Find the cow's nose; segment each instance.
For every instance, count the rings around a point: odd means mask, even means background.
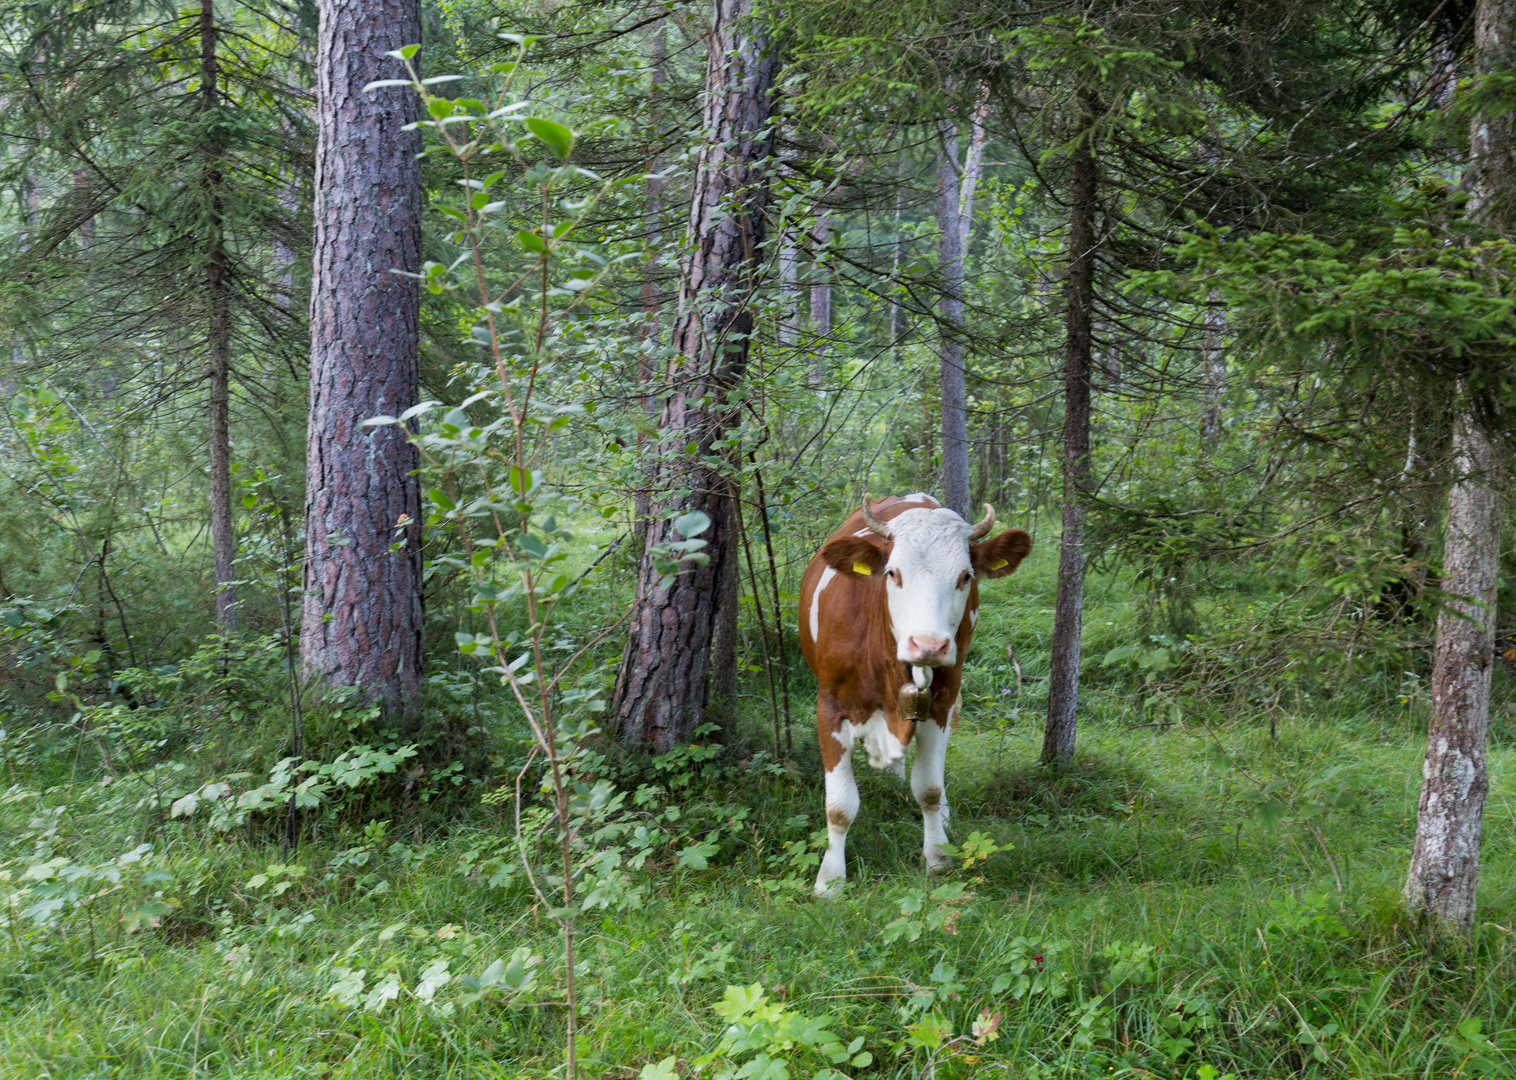
[[[910,662],[926,664],[945,664],[952,644],[951,639],[916,636],[908,636],[906,643],[906,651]]]

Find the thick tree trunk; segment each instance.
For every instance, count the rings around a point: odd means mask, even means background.
[[[217,633],[229,636],[237,631],[235,576],[236,539],[233,526],[231,499],[229,429],[230,305],[223,218],[222,175],[219,149],[209,148],[202,175],[208,210],[208,231],[205,282],[208,310],[207,347],[209,393],[208,408],[208,456],[212,553],[216,585],[215,606]],[[201,0],[199,19],[202,109],[206,113],[218,107],[217,32],[213,0]]]
[[[749,304],[763,255],[773,82],[777,69],[754,13],[755,0],[715,0],[710,31],[702,146],[696,169],[669,379],[669,393],[660,415],[660,426],[673,433],[660,459],[655,505],[648,529],[649,547],[679,539],[670,522],[679,514],[700,510],[712,521],[704,535],[711,564],[682,573],[664,589],[651,559],[645,556],[639,571],[638,597],[612,707],[623,739],[659,751],[686,741],[707,718],[710,691],[730,685],[729,676],[712,665],[735,665],[735,651],[712,656],[717,637],[727,640],[722,614],[739,566],[740,534],[729,483],[715,446],[734,417],[726,396],[744,375],[755,318]]]
[[[960,171],[957,164],[958,142],[956,127],[950,120],[940,124],[941,145],[937,157],[937,192],[938,264],[942,292],[939,302],[939,374],[942,444],[942,479],[943,505],[966,517],[969,510],[970,485],[967,436],[963,328],[963,228],[961,222]]]
[[[396,75],[398,65],[384,54],[421,39],[417,0],[320,0],[320,31],[316,66],[318,131],[314,213],[315,226],[311,310],[311,396],[307,467],[307,543],[301,634],[302,661],[307,677],[338,686],[356,686],[397,714],[415,716],[421,699],[422,605],[420,506],[415,471],[420,459],[401,428],[360,428],[367,417],[398,414],[416,402],[418,394],[418,291],[414,280],[390,271],[419,271],[420,209],[419,136],[401,129],[417,118],[416,96],[406,87],[363,92],[367,82]]]
[[[649,151],[644,196],[647,256],[642,287],[644,349],[637,362],[637,380],[640,403],[649,426],[657,422],[658,400],[651,387],[656,350],[661,334],[661,296],[657,280],[663,243],[663,181],[658,175],[661,171],[661,108],[662,90],[666,77],[667,41],[667,20],[659,24],[652,40],[650,54],[652,145]],[[644,480],[635,492],[633,530],[635,549],[639,551],[645,546],[648,514],[651,507],[648,486]],[[646,436],[639,433],[638,447],[644,446]]]
[[[1082,626],[1082,603],[1086,561],[1085,504],[1090,463],[1092,325],[1094,302],[1095,222],[1097,207],[1097,167],[1090,142],[1094,108],[1086,95],[1081,93],[1078,141],[1072,153],[1073,182],[1071,195],[1065,355],[1065,414],[1063,434],[1063,502],[1058,581],[1050,669],[1048,707],[1041,761],[1063,767],[1069,764],[1075,751]]]
[[[1470,399],[1470,387],[1462,384],[1453,423],[1454,480],[1449,490],[1441,586],[1446,602],[1437,622],[1432,681],[1432,706],[1416,833],[1404,895],[1409,910],[1437,933],[1463,933],[1474,928],[1482,814],[1488,788],[1487,753],[1499,557],[1501,456]],[[1469,157],[1465,179],[1470,217],[1507,236],[1511,230],[1511,192],[1516,189],[1516,138],[1509,115],[1479,115],[1472,118]],[[1474,58],[1477,76],[1510,70],[1510,52],[1516,41],[1516,0],[1479,0],[1475,15]]]
[[[1437,625],[1432,682],[1432,709],[1414,846],[1404,894],[1409,908],[1439,931],[1467,931],[1474,925],[1482,812],[1488,789],[1487,748],[1495,634],[1494,614],[1498,581],[1500,501],[1496,488],[1499,455],[1471,411],[1465,409],[1455,420],[1453,448],[1458,475],[1449,492],[1441,587],[1447,599]]]

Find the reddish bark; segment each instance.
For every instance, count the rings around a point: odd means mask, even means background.
[[[417,117],[416,95],[406,87],[364,92],[366,83],[398,74],[398,64],[384,54],[421,39],[417,0],[321,0],[316,74],[318,135],[314,209],[315,228],[311,310],[311,399],[307,465],[307,543],[301,641],[306,676],[338,686],[355,686],[400,714],[413,714],[420,708],[422,648],[422,583],[416,451],[399,427],[362,428],[365,418],[406,410],[418,397],[418,294],[415,280],[390,272],[419,270],[420,210],[419,136],[401,129]]]
[[[681,574],[666,588],[659,588],[659,573],[645,554],[639,573],[638,599],[612,707],[623,739],[661,751],[687,741],[705,719],[712,686],[732,685],[720,671],[712,679],[712,665],[735,665],[735,649],[720,655],[713,645],[728,632],[720,608],[735,601],[740,541],[734,502],[717,447],[732,417],[726,394],[745,374],[754,317],[750,304],[763,256],[773,81],[778,67],[754,14],[755,0],[715,0],[710,31],[702,146],[697,164],[668,383],[670,393],[660,413],[659,426],[671,433],[659,461],[655,505],[648,527],[648,545],[678,540],[670,520],[680,513],[702,511],[713,523],[705,534],[711,565]]]

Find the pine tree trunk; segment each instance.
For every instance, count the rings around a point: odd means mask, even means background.
[[[212,553],[216,585],[215,606],[217,632],[224,636],[237,632],[235,577],[235,553],[237,544],[233,526],[231,499],[229,429],[230,303],[224,235],[220,150],[210,147],[202,174],[208,209],[208,235],[205,277],[208,310],[207,349],[209,393],[208,410],[208,456]],[[213,0],[201,0],[199,17],[202,111],[207,113],[218,107],[217,32]]]
[[[658,401],[651,388],[656,350],[661,331],[661,299],[657,279],[663,243],[663,181],[657,175],[661,170],[661,110],[662,87],[666,78],[667,40],[667,20],[659,25],[652,39],[650,57],[652,147],[649,152],[644,195],[644,211],[648,255],[645,262],[642,289],[644,350],[637,361],[637,382],[641,406],[649,425],[657,422]],[[636,490],[634,501],[633,535],[635,550],[645,548],[648,513],[651,507],[648,487],[645,481]],[[638,434],[639,449],[645,444],[646,434]]]
[[[1072,154],[1073,183],[1071,192],[1065,362],[1065,413],[1063,435],[1063,500],[1058,581],[1050,665],[1048,708],[1041,761],[1063,767],[1068,765],[1075,751],[1082,626],[1082,607],[1086,557],[1085,497],[1090,465],[1092,325],[1094,302],[1095,222],[1097,207],[1097,169],[1089,134],[1093,120],[1093,104],[1086,93],[1081,92],[1078,140]]]
[[[942,443],[942,479],[943,505],[966,517],[969,511],[970,486],[966,416],[966,386],[964,366],[963,317],[963,232],[961,220],[960,171],[957,164],[958,142],[956,127],[950,120],[940,124],[941,143],[936,163],[937,175],[938,270],[941,278],[939,360],[939,376]]]
[[[1453,425],[1454,480],[1449,490],[1441,586],[1446,604],[1438,619],[1434,649],[1431,714],[1415,840],[1403,895],[1408,908],[1435,933],[1467,933],[1475,924],[1482,813],[1488,789],[1487,752],[1499,559],[1501,457],[1471,402],[1467,383],[1460,385]],[[1469,216],[1503,234],[1510,233],[1511,192],[1516,188],[1516,140],[1509,115],[1482,115],[1473,117],[1466,177]],[[1516,40],[1516,0],[1479,0],[1475,15],[1474,61],[1477,76],[1509,70],[1509,51]]]
[[[415,281],[391,270],[419,271],[420,209],[419,136],[401,130],[417,118],[416,96],[406,87],[364,92],[366,83],[400,73],[385,53],[421,39],[417,0],[320,0],[320,30],[316,67],[318,136],[316,162],[310,363],[311,393],[307,459],[307,542],[301,634],[302,661],[307,677],[337,686],[354,686],[402,717],[414,717],[420,708],[423,598],[419,493],[413,473],[419,457],[399,427],[361,428],[363,420],[381,414],[398,415],[418,398],[418,294]]]
[[[755,318],[749,303],[761,265],[768,192],[766,174],[771,136],[772,87],[777,68],[754,14],[755,0],[715,0],[710,32],[702,145],[693,183],[691,214],[674,332],[668,395],[660,415],[660,426],[673,433],[659,460],[655,506],[648,528],[649,547],[679,539],[670,522],[680,513],[703,511],[712,523],[704,535],[711,564],[680,574],[665,588],[659,587],[660,574],[645,554],[639,572],[638,596],[612,706],[622,739],[660,752],[686,741],[707,718],[710,694],[732,684],[725,668],[736,664],[735,650],[713,656],[715,640],[725,634],[722,607],[731,599],[741,551],[735,503],[715,445],[735,417],[726,395],[744,376]]]

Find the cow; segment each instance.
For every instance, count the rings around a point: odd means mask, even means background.
[[[860,805],[852,770],[852,749],[861,740],[871,766],[904,776],[904,753],[914,734],[918,738],[910,785],[923,814],[925,863],[930,871],[948,863],[943,850],[948,809],[944,786],[945,749],[961,710],[962,668],[978,617],[978,580],[1010,575],[1033,547],[1028,533],[1016,528],[986,540],[996,517],[988,504],[984,518],[974,526],[924,493],[864,502],[814,555],[800,583],[800,649],[818,681],[817,728],[825,774],[825,810],[829,842],[814,885],[818,895],[835,896],[846,877],[845,840]]]

